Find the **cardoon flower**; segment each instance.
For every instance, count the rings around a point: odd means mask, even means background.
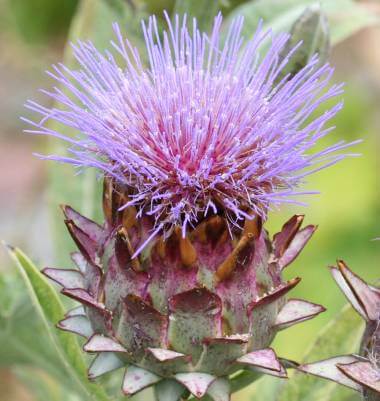
[[[334,279],[353,307],[365,321],[366,325],[365,331],[362,340],[359,355],[351,355],[339,356],[305,365],[298,367],[301,371],[331,380],[361,392],[365,401],[380,401],[380,289],[369,285],[351,271],[343,261],[338,261],[338,266],[331,269],[332,274]]]
[[[293,76],[281,74],[299,45],[284,58],[284,50],[289,38],[285,33],[274,37],[259,26],[251,39],[246,42],[241,36],[243,20],[239,18],[232,23],[225,38],[221,38],[222,17],[218,15],[209,36],[198,31],[195,19],[191,27],[177,17],[173,25],[168,21],[168,31],[160,34],[154,17],[143,27],[149,64],[145,66],[137,50],[123,38],[118,26],[114,25],[117,42],[111,42],[114,52],[101,53],[89,42],[80,42],[72,47],[80,69],[74,71],[60,64],[50,74],[62,87],[46,94],[61,106],[50,109],[29,101],[26,107],[41,114],[42,118],[31,132],[53,136],[68,142],[70,155],[46,157],[80,167],[95,167],[104,177],[103,204],[105,223],[100,225],[80,215],[68,206],[63,207],[67,227],[80,251],[72,255],[78,270],[45,269],[44,273],[64,287],[62,293],[84,305],[69,312],[58,327],[87,337],[84,351],[98,353],[89,370],[91,380],[116,368],[127,367],[122,388],[127,396],[154,384],[158,400],[177,400],[190,394],[200,398],[207,393],[215,400],[227,400],[241,378],[254,378],[250,370],[286,378],[286,370],[269,345],[278,331],[313,317],[323,311],[323,307],[298,299],[286,300],[285,296],[301,279],[282,280],[282,270],[295,259],[315,231],[314,225],[301,228],[303,215],[293,216],[271,240],[262,224],[271,208],[285,202],[295,202],[293,198],[300,193],[297,187],[307,175],[343,158],[336,152],[348,146],[342,142],[313,153],[316,143],[333,129],[326,124],[342,106],[340,102],[323,113],[316,113],[319,105],[342,93],[342,85],[328,85],[333,69],[328,65],[320,66],[317,56]],[[50,119],[78,130],[78,137],[67,137],[46,125]],[[270,41],[269,49],[263,55],[260,49]]]

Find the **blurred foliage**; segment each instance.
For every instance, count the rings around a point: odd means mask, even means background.
[[[266,26],[276,32],[289,32],[294,21],[304,12],[305,8],[312,6],[320,7],[329,19],[331,35],[331,43],[335,45],[356,32],[362,28],[379,22],[379,18],[369,9],[365,6],[353,0],[322,0],[318,1],[312,0],[258,0],[245,3],[233,10],[229,15],[227,21],[238,15],[244,15],[245,21],[243,32],[247,37],[251,36],[261,18]]]
[[[66,34],[72,17],[77,7],[78,0],[5,0],[7,8],[10,12],[9,19],[13,22],[12,26],[16,27],[26,41],[31,42],[38,42],[50,40],[55,36]]]
[[[218,12],[221,5],[219,0],[200,0],[196,1],[190,0],[177,0],[173,11],[174,15],[182,15],[187,14],[190,19],[197,18],[197,24],[201,30],[208,31],[209,28],[213,19]]]
[[[307,355],[308,360],[319,359],[332,353],[354,349],[360,327],[353,313],[346,311],[335,322],[329,323],[342,306],[345,299],[334,286],[325,265],[332,264],[336,257],[344,257],[354,269],[360,270],[364,277],[374,280],[378,277],[379,243],[369,241],[380,234],[379,214],[380,210],[376,165],[376,148],[378,141],[374,134],[374,123],[370,118],[377,113],[373,100],[362,89],[351,84],[345,96],[345,107],[335,121],[338,128],[333,136],[326,138],[322,146],[335,142],[340,138],[351,140],[362,137],[365,141],[353,151],[364,154],[360,159],[348,159],[335,167],[311,177],[305,189],[323,188],[324,194],[309,201],[311,205],[307,212],[307,222],[320,224],[320,230],[286,276],[302,275],[305,281],[291,295],[310,299],[328,306],[329,311],[317,319],[285,331],[276,338],[274,345],[282,357],[304,359],[304,350],[314,339],[319,327],[330,324]],[[74,374],[67,365],[67,353],[74,352],[69,359],[83,356],[72,334],[62,339],[53,326],[64,313],[53,287],[43,279],[34,265],[18,251],[12,250],[20,271],[18,276],[12,273],[0,273],[0,342],[8,346],[0,348],[0,366],[12,367],[17,375],[32,391],[36,400],[63,401],[87,400],[89,384],[83,374],[83,362],[71,362],[79,366]],[[221,8],[228,20],[235,15],[244,13],[246,21],[246,35],[250,37],[260,18],[275,31],[290,31],[298,17],[311,5],[320,3],[330,22],[332,44],[336,44],[365,26],[375,24],[378,20],[363,4],[350,0],[322,0],[318,2],[307,0],[225,0],[208,2],[185,0],[82,0],[79,5],[68,36],[69,40],[90,39],[100,48],[106,48],[112,35],[111,23],[117,21],[134,44],[142,50],[143,45],[139,21],[152,13],[188,11],[191,16],[202,16],[202,27],[208,26],[216,9]],[[69,203],[87,216],[101,220],[100,199],[101,186],[94,171],[87,171],[73,179],[73,167],[50,164],[49,205],[51,209],[52,236],[56,245],[56,263],[63,265],[68,262],[68,254],[75,247],[66,232],[58,206],[62,202]],[[65,34],[77,5],[77,0],[4,0],[10,13],[6,18],[7,26],[19,31],[27,42],[43,42]],[[265,378],[237,395],[236,399],[245,400],[253,394],[255,401],[351,400],[351,393],[346,393],[347,399],[332,391],[335,398],[327,398],[324,389],[335,391],[331,385],[316,379],[305,379],[300,376],[288,385],[272,378]],[[288,207],[285,212],[273,212],[267,227],[271,233],[276,232],[288,215],[299,212],[299,208]],[[118,394],[120,381],[113,375],[100,383]],[[64,59],[68,66],[75,67],[70,47],[66,47]],[[63,145],[56,142],[50,146],[49,152],[65,152]],[[313,398],[308,398],[303,391],[305,385],[314,386]],[[143,392],[138,398],[148,400],[152,395]],[[97,400],[105,400],[100,390]]]

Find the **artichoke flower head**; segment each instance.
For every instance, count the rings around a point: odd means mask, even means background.
[[[294,198],[301,194],[297,188],[308,174],[333,164],[344,157],[339,151],[349,146],[342,142],[315,152],[316,143],[333,130],[327,124],[343,105],[339,102],[318,115],[319,105],[342,94],[342,85],[329,85],[334,68],[327,64],[321,66],[316,55],[295,74],[282,74],[300,44],[284,55],[289,34],[275,35],[259,26],[250,41],[242,38],[243,18],[233,20],[225,37],[221,38],[222,17],[218,14],[209,35],[199,31],[195,19],[191,24],[177,16],[172,24],[167,17],[167,31],[160,32],[153,16],[143,27],[149,64],[145,66],[137,50],[124,38],[118,25],[114,25],[116,41],[110,43],[113,51],[100,53],[91,42],[79,42],[72,47],[80,69],[72,70],[62,65],[54,66],[50,76],[65,88],[44,92],[62,107],[47,108],[29,100],[27,107],[41,115],[41,121],[28,121],[33,127],[29,132],[52,136],[69,143],[69,156],[43,156],[79,167],[95,167],[104,177],[104,223],[98,225],[67,206],[63,207],[66,225],[79,250],[72,255],[76,269],[44,269],[44,273],[64,287],[61,293],[81,303],[58,324],[61,329],[74,332],[86,338],[84,351],[97,354],[89,369],[89,378],[94,379],[115,369],[124,368],[123,393],[131,395],[149,386],[154,386],[158,400],[177,400],[191,395],[200,398],[207,393],[214,401],[228,400],[240,375],[251,375],[253,381],[260,372],[286,378],[286,366],[269,346],[278,331],[313,317],[325,310],[322,306],[298,299],[287,299],[286,295],[301,279],[282,280],[282,272],[298,255],[315,231],[312,225],[302,228],[303,215],[294,215],[272,239],[263,227],[268,211],[282,203],[297,202]],[[50,119],[77,130],[77,137],[68,137],[47,126]],[[262,55],[262,45],[269,42],[268,50]]]

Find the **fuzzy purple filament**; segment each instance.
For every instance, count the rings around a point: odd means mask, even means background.
[[[43,116],[39,122],[26,121],[35,127],[27,132],[53,136],[68,142],[71,156],[44,156],[49,159],[70,163],[79,167],[94,167],[112,176],[133,189],[128,205],[136,205],[140,215],[154,215],[157,230],[169,232],[174,225],[181,225],[184,236],[189,225],[193,226],[204,216],[222,210],[233,225],[240,225],[239,221],[256,214],[264,217],[271,206],[293,201],[292,196],[300,194],[296,189],[306,175],[339,161],[345,156],[336,152],[350,145],[342,141],[321,151],[311,152],[318,141],[333,129],[325,124],[343,107],[340,102],[321,114],[314,113],[320,105],[330,99],[342,94],[342,85],[329,85],[334,69],[327,64],[320,67],[317,55],[296,75],[279,78],[295,49],[284,59],[282,52],[289,34],[273,35],[259,26],[251,39],[246,42],[241,36],[243,17],[232,21],[225,39],[221,36],[222,16],[217,15],[210,35],[198,31],[195,19],[189,29],[185,16],[171,24],[167,16],[168,31],[159,34],[156,19],[152,16],[143,28],[146,43],[149,66],[144,66],[137,50],[123,37],[117,24],[113,26],[117,40],[111,43],[118,59],[123,61],[122,67],[110,52],[100,53],[91,42],[79,42],[72,47],[80,69],[72,70],[59,63],[49,75],[62,87],[44,93],[58,103],[60,107],[46,108],[32,101],[27,101],[27,107]],[[77,137],[70,137],[48,127],[51,119],[78,131]],[[261,54],[260,47],[269,40],[270,44],[265,54]]]

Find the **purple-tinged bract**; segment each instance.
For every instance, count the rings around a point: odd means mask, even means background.
[[[337,267],[332,267],[331,272],[334,279],[352,306],[364,320],[366,324],[365,330],[362,338],[359,355],[344,355],[300,366],[299,370],[309,374],[315,375],[338,383],[358,391],[362,393],[363,400],[368,401],[380,401],[380,292],[380,288],[375,286],[371,286],[349,269],[343,260],[338,260]]]
[[[175,225],[180,226],[184,236],[188,227],[194,227],[207,215],[224,213],[230,224],[241,226],[246,216],[259,215],[264,218],[269,207],[285,202],[293,202],[292,196],[298,194],[297,187],[305,176],[342,158],[337,152],[348,145],[341,142],[317,152],[312,152],[316,142],[332,130],[325,125],[341,107],[341,102],[319,115],[315,112],[322,103],[341,94],[343,85],[328,85],[334,69],[327,64],[321,67],[317,55],[293,77],[282,73],[295,48],[287,57],[283,57],[283,49],[290,35],[282,34],[276,36],[259,26],[250,41],[241,36],[243,18],[237,18],[231,24],[226,35],[222,36],[222,18],[219,14],[215,19],[210,35],[200,32],[194,21],[190,23],[177,17],[172,25],[168,18],[168,30],[160,34],[154,16],[143,27],[147,50],[148,68],[130,42],[124,39],[119,28],[115,23],[116,42],[111,42],[114,52],[100,53],[91,42],[79,42],[72,48],[80,68],[72,70],[59,63],[50,74],[63,88],[44,92],[61,106],[49,109],[29,100],[27,107],[42,114],[40,122],[30,122],[35,128],[29,132],[55,136],[69,142],[71,157],[51,156],[46,157],[84,167],[95,167],[130,188],[128,205],[136,205],[139,215],[154,215],[155,230],[169,234]],[[49,120],[55,120],[78,131],[78,137],[68,137],[48,127]],[[266,52],[259,50],[270,44]]]

